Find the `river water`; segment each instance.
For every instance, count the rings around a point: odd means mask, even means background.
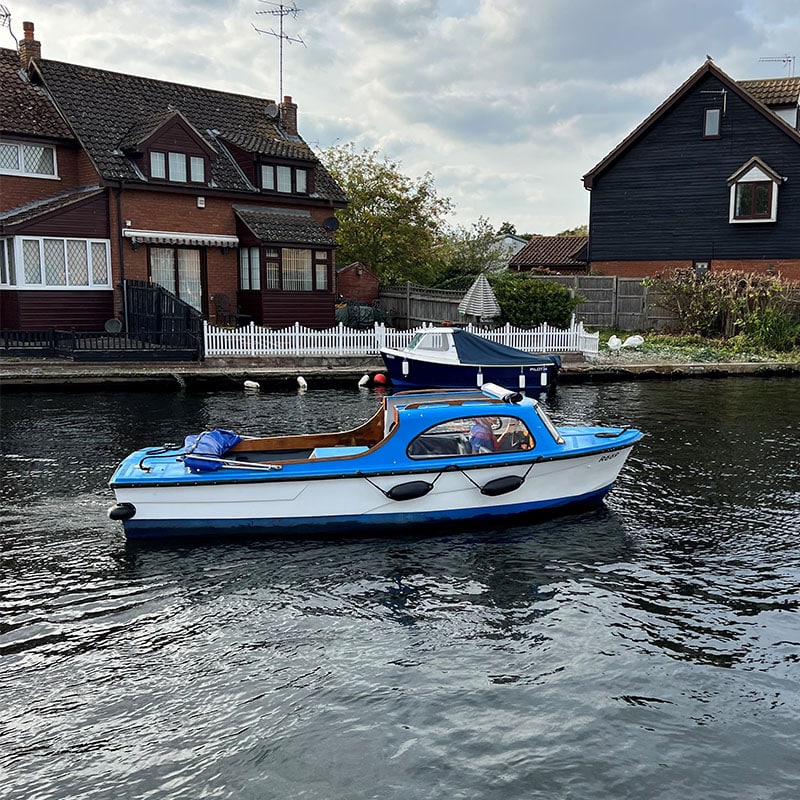
[[[646,432],[603,507],[590,513],[457,535],[408,534],[385,538],[186,545],[126,545],[120,527],[104,516],[112,498],[105,482],[126,452],[219,425],[252,435],[349,427],[370,415],[379,400],[373,391],[353,389],[251,395],[240,392],[190,393],[7,394],[2,400],[2,534],[0,552],[0,798],[47,800],[51,798],[301,798],[333,800],[433,798],[643,798],[787,800],[800,794],[800,381],[749,378],[564,386],[547,405],[558,423],[632,424]]]

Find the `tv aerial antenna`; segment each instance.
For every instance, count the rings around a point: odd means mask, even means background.
[[[785,54],[787,55],[775,57],[763,57],[759,58],[759,62],[782,62],[788,69],[789,73],[789,77],[794,77],[796,59],[794,55]]]
[[[279,30],[263,30],[254,25],[254,29],[260,34],[270,35],[278,39],[279,43],[279,100],[283,99],[283,48],[284,42],[301,44],[305,47],[305,43],[300,36],[290,36],[284,32],[284,19],[290,16],[296,20],[302,10],[297,7],[296,3],[271,2],[267,0],[259,0],[260,2],[273,8],[257,11],[256,15],[268,15],[279,18]]]
[[[5,5],[0,4],[0,28],[8,28],[10,34],[17,44],[18,44],[17,36],[16,38],[11,27],[11,13]]]

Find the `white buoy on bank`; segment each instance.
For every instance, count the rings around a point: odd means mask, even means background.
[[[361,378],[358,383],[359,388],[360,387],[364,387],[369,383],[370,379],[369,375],[365,373]]]
[[[260,383],[250,380],[246,380],[244,383],[244,389],[250,391],[260,391]]]
[[[300,389],[306,389],[307,387],[307,383],[305,379],[301,376],[297,376],[297,383]]]

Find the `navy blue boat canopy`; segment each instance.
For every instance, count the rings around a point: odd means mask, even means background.
[[[184,443],[184,462],[192,471],[215,471],[222,467],[221,457],[243,438],[231,431],[220,429],[216,429],[199,434],[187,436]]]
[[[486,366],[495,365],[520,365],[552,364],[560,368],[562,359],[556,354],[538,356],[518,349],[494,342],[461,329],[455,329],[452,334],[459,360],[463,364],[470,364]]]

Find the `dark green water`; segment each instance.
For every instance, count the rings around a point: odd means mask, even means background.
[[[270,541],[198,546],[127,546],[117,525],[104,517],[112,498],[105,484],[118,459],[134,447],[171,441],[215,425],[253,434],[348,427],[369,416],[378,401],[372,392],[351,390],[281,394],[13,394],[2,397],[2,495],[0,561],[0,798],[324,798],[328,800],[435,798],[704,798],[794,799],[800,781],[800,381],[753,379],[564,386],[549,406],[558,423],[630,423],[646,432],[604,507],[588,514],[464,534],[302,542]]]

